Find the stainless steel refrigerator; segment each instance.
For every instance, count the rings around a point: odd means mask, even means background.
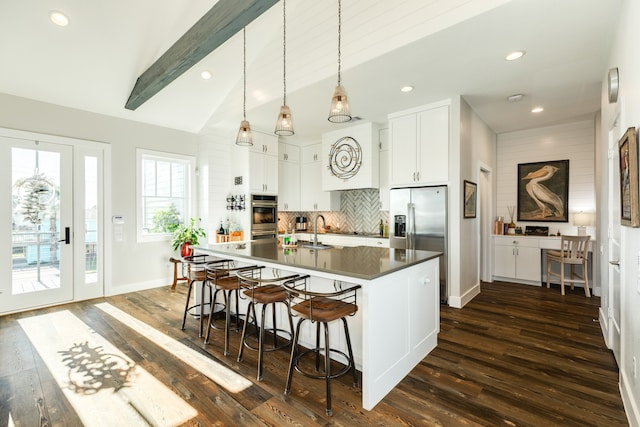
[[[440,258],[440,298],[442,303],[447,303],[448,298],[447,243],[447,186],[442,186],[391,189],[390,194],[390,244],[391,248],[426,250],[442,252],[444,254]]]

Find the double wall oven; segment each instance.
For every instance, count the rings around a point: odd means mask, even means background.
[[[270,243],[277,240],[278,217],[277,204],[277,196],[267,195],[251,195],[251,240],[258,240]]]

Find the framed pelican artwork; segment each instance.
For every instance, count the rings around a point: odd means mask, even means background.
[[[518,188],[517,221],[552,222],[568,222],[569,159],[552,161],[518,164]]]
[[[635,128],[632,127],[627,130],[618,143],[620,184],[620,206],[621,224],[632,227],[640,227],[639,200],[638,175],[638,145]]]

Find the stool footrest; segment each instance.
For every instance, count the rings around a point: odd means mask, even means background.
[[[324,357],[324,348],[320,349],[311,348],[313,349],[307,349],[301,352],[295,357],[293,366],[296,371],[309,378],[318,379],[326,379],[326,377],[323,369],[325,365],[320,364],[320,374],[311,373],[300,368],[299,363],[303,356],[308,355],[315,355],[316,351],[320,351]],[[337,372],[331,374],[329,378],[334,379],[346,374],[354,367],[353,363],[345,353],[339,350],[334,349],[330,349],[330,353],[338,354],[345,358],[348,362],[342,369]]]

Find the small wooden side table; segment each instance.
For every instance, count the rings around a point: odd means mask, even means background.
[[[176,286],[179,281],[188,281],[190,280],[186,277],[178,277],[178,265],[183,263],[180,259],[175,259],[177,258],[170,257],[169,261],[173,263],[174,265],[174,271],[173,282],[170,289],[175,290]],[[184,273],[181,268],[181,274],[183,275]]]

